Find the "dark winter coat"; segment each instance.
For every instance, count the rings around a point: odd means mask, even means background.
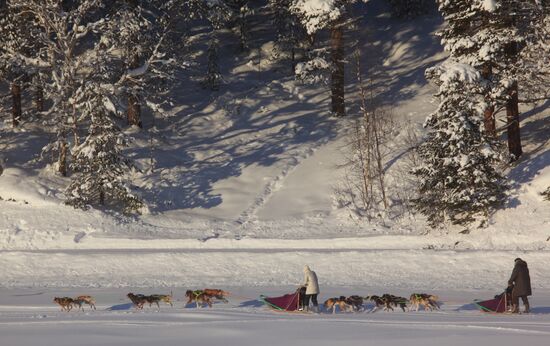
[[[508,282],[509,286],[513,285],[513,289],[512,294],[515,296],[530,296],[532,293],[531,287],[530,278],[528,267],[526,262],[522,260],[516,260],[514,268],[512,274]]]

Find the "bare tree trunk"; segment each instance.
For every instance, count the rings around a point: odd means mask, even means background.
[[[330,35],[331,49],[331,57],[333,68],[331,75],[331,101],[332,103],[331,108],[333,115],[340,117],[346,115],[345,106],[345,86],[344,73],[345,69],[344,56],[343,22],[343,18],[339,18],[333,22]]]
[[[62,140],[59,144],[59,151],[58,168],[58,172],[64,176],[67,176],[67,171],[68,173],[67,166],[67,154],[68,148],[66,140]]]
[[[139,101],[139,99],[136,95],[132,94],[131,93],[128,97],[128,104],[127,117],[128,125],[134,125],[139,127],[142,128],[141,113],[141,109]]]
[[[495,110],[495,106],[489,106],[484,112],[484,122],[485,134],[492,137],[496,137],[496,123],[494,115]],[[493,73],[492,69],[491,62],[489,62],[482,67],[481,74],[483,78],[487,79],[491,78]],[[487,95],[486,98],[490,98]]]
[[[510,153],[513,157],[512,160],[515,161],[521,156],[522,152],[521,137],[520,132],[519,117],[518,94],[518,86],[517,81],[514,81],[508,92],[509,98],[506,104],[507,126],[508,147]]]
[[[141,113],[141,109],[138,95],[131,92],[128,96],[127,122],[131,126],[137,126],[142,128]],[[132,60],[129,66],[132,69],[139,67],[139,57],[137,54],[132,57]]]
[[[73,125],[72,129],[74,140],[73,147],[77,147],[80,144],[78,130],[78,118],[77,113],[76,106],[77,105],[73,104],[73,113],[72,111]]]
[[[17,82],[13,82],[11,86],[12,104],[12,123],[14,127],[17,127],[21,118],[22,114],[21,97],[21,87]]]
[[[495,110],[494,106],[491,106],[484,110],[484,120],[485,134],[492,137],[496,136],[496,124],[494,116],[494,110]]]
[[[365,209],[370,209],[369,186],[369,181],[370,175],[368,169],[367,160],[364,155],[365,153],[364,148],[364,144],[362,140],[363,136],[361,132],[361,124],[358,119],[355,126],[356,135],[356,141],[358,158],[360,166],[362,182],[361,196]]]
[[[36,86],[35,95],[35,107],[37,112],[43,112],[44,110],[44,96],[43,87],[39,85]]]
[[[514,161],[518,160],[522,153],[520,129],[519,120],[518,83],[515,79],[507,91],[508,97],[506,104],[507,134],[509,152],[512,156],[511,160]],[[518,42],[512,42],[506,49],[508,57],[514,62],[518,59]],[[512,27],[516,27],[516,18],[512,17],[510,25]]]
[[[293,42],[291,49],[291,74],[293,74],[295,73],[296,63],[296,49],[294,44]]]
[[[382,156],[380,148],[380,135],[378,129],[379,124],[378,123],[379,120],[376,117],[376,110],[373,108],[372,115],[374,142],[376,153],[376,158],[380,188],[382,196],[384,207],[386,209],[388,209],[388,205],[386,196],[384,178],[384,172],[382,162]],[[363,86],[360,87],[363,88]]]

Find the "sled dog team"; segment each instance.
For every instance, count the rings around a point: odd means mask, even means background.
[[[84,312],[83,304],[89,305],[91,309],[96,310],[95,303],[95,299],[88,295],[81,295],[76,298],[64,297],[55,297],[54,302],[60,306],[62,311],[66,311],[69,312],[72,308],[76,306]]]
[[[228,301],[229,292],[219,289],[204,289],[202,290],[188,290],[185,295],[187,299],[186,305],[193,303],[199,308],[205,305],[212,307],[213,300],[219,300],[227,303]],[[145,304],[149,304],[149,308],[155,303],[160,310],[160,301],[173,306],[173,294],[158,294],[148,295],[129,293],[126,295],[130,300],[136,309],[143,309]],[[66,297],[55,297],[53,301],[60,306],[62,311],[71,311],[73,307],[78,306],[78,308],[84,310],[82,306],[84,304],[88,304],[91,308],[95,310],[95,299],[88,295],[83,295],[76,298]]]
[[[440,309],[438,302],[438,297],[434,295],[422,293],[413,293],[409,299],[389,294],[385,294],[381,296],[374,295],[363,297],[357,295],[353,295],[348,297],[341,296],[336,298],[329,298],[324,303],[325,310],[335,312],[337,306],[343,312],[357,312],[362,310],[365,302],[368,301],[374,303],[374,308],[369,312],[374,312],[381,308],[385,311],[394,311],[393,307],[400,307],[403,311],[412,310],[418,311],[420,306],[423,306],[425,310],[431,311]],[[410,309],[408,306],[410,303]]]
[[[384,294],[380,296],[373,295],[364,297],[356,295],[347,297],[343,296],[328,299],[323,303],[326,310],[332,310],[334,314],[338,306],[341,312],[352,311],[360,311],[363,307],[365,300],[374,303],[373,312],[381,308],[385,311],[394,310],[393,307],[400,307],[403,311],[415,309],[416,312],[421,305],[426,310],[436,310],[440,308],[437,295],[422,293],[413,293],[409,299],[389,294]],[[516,258],[514,268],[508,283],[508,288],[511,292],[512,302],[511,312],[519,313],[519,297],[524,302],[525,312],[529,312],[530,308],[527,296],[532,294],[528,267],[526,262],[520,258]],[[304,269],[304,282],[298,290],[301,310],[309,311],[310,299],[313,305],[312,312],[318,312],[318,306],[317,297],[319,293],[319,286],[316,273],[305,264]],[[197,308],[205,306],[212,307],[213,300],[220,300],[226,303],[229,292],[219,289],[204,289],[200,290],[187,290],[185,294],[187,301],[186,305],[195,303]],[[142,309],[147,302],[150,307],[155,304],[160,308],[159,302],[164,302],[173,306],[172,299],[172,293],[168,295],[155,294],[151,295],[128,293],[127,296],[131,301],[136,309]],[[84,311],[82,304],[86,304],[95,310],[95,299],[88,295],[81,295],[76,298],[64,297],[55,297],[54,302],[60,306],[62,311],[69,311],[75,306]]]
[[[354,312],[361,311],[365,302],[370,300],[375,305],[371,312],[373,312],[381,308],[385,311],[393,310],[393,307],[399,307],[404,311],[408,309],[407,305],[410,301],[411,309],[418,311],[419,307],[423,306],[425,310],[430,310],[439,309],[438,298],[433,295],[415,293],[411,295],[409,299],[388,294],[380,296],[373,295],[365,297],[355,295],[347,297],[341,296],[337,298],[330,298],[325,301],[324,306],[327,311],[332,310],[334,314],[337,306],[343,312]],[[197,308],[205,306],[212,307],[212,303],[214,299],[228,303],[229,292],[218,289],[204,289],[202,290],[187,290],[185,295],[187,299],[186,305],[195,303]],[[148,295],[129,293],[126,295],[130,300],[136,309],[143,309],[145,304],[149,304],[150,308],[154,303],[160,308],[159,302],[163,302],[173,307],[173,301],[172,294],[166,295],[160,294]],[[78,309],[84,311],[83,304],[89,305],[91,309],[96,309],[95,304],[95,299],[88,295],[81,295],[76,298],[64,297],[55,297],[54,302],[60,306],[62,311],[71,311],[73,307],[78,306]]]

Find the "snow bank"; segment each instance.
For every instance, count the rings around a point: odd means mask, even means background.
[[[4,251],[0,257],[0,266],[2,270],[2,287],[154,287],[249,286],[298,285],[302,279],[301,267],[308,263],[318,274],[321,286],[357,286],[370,285],[421,290],[446,289],[486,289],[499,290],[505,287],[516,257],[522,257],[529,263],[533,286],[537,288],[550,287],[550,278],[545,274],[550,255],[549,251],[489,251],[411,250],[321,250],[298,249],[286,250],[252,249],[248,250],[177,250],[134,250],[24,251]]]
[[[3,173],[0,177],[0,197],[5,200],[9,200],[18,204],[29,204],[35,206],[45,206],[60,205],[60,196],[58,195],[58,191],[47,186],[48,181],[35,177],[29,172],[20,168],[6,167]]]

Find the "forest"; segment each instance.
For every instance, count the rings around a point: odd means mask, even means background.
[[[407,213],[422,215],[433,228],[446,223],[484,225],[492,214],[510,199],[508,191],[513,184],[507,173],[525,157],[523,141],[529,130],[522,128],[522,119],[534,109],[547,112],[550,94],[550,2],[543,0],[386,0],[393,19],[406,22],[424,14],[442,19],[437,34],[446,56],[420,72],[433,88],[434,110],[422,115],[423,129],[406,128],[404,118],[395,112],[374,78],[376,67],[361,42],[371,39],[362,29],[366,0],[9,0],[0,2],[0,83],[2,123],[0,136],[34,144],[28,162],[35,170],[52,174],[64,204],[82,209],[97,208],[129,215],[141,214],[145,209],[162,210],[154,196],[164,186],[151,181],[163,181],[163,168],[171,165],[161,153],[167,151],[168,136],[178,129],[178,137],[170,140],[207,147],[218,135],[202,131],[198,137],[185,136],[193,127],[186,126],[195,105],[211,101],[212,113],[219,109],[235,114],[237,124],[242,105],[222,96],[224,91],[241,88],[243,83],[254,83],[251,89],[272,88],[280,80],[292,80],[296,87],[293,92],[301,99],[300,87],[328,94],[323,116],[314,120],[320,122],[307,128],[311,132],[336,126],[345,126],[344,174],[336,192],[341,206],[352,207],[360,218],[367,219]],[[181,210],[217,202],[202,189],[191,168],[202,162],[200,157],[175,150],[171,155],[179,157],[181,169],[171,183],[194,186],[187,191],[196,202],[180,203]],[[396,194],[395,180],[387,177],[386,168],[397,155],[393,142],[398,131],[406,138],[406,173],[402,178],[410,183],[411,192]],[[239,169],[229,163],[236,154],[223,154],[231,148],[221,146],[215,167],[203,174],[208,176]],[[255,160],[267,166],[272,150],[279,144],[276,139],[257,152]],[[6,141],[0,149],[0,173],[12,164],[5,157],[16,154]],[[247,73],[225,68],[233,60],[249,61]],[[550,185],[539,192],[540,197],[550,201]],[[293,124],[289,137],[299,138],[298,130]],[[216,122],[216,117],[203,117],[203,122]],[[259,131],[250,125],[249,132]],[[178,198],[189,198],[184,192]],[[547,114],[542,123],[550,121]]]

